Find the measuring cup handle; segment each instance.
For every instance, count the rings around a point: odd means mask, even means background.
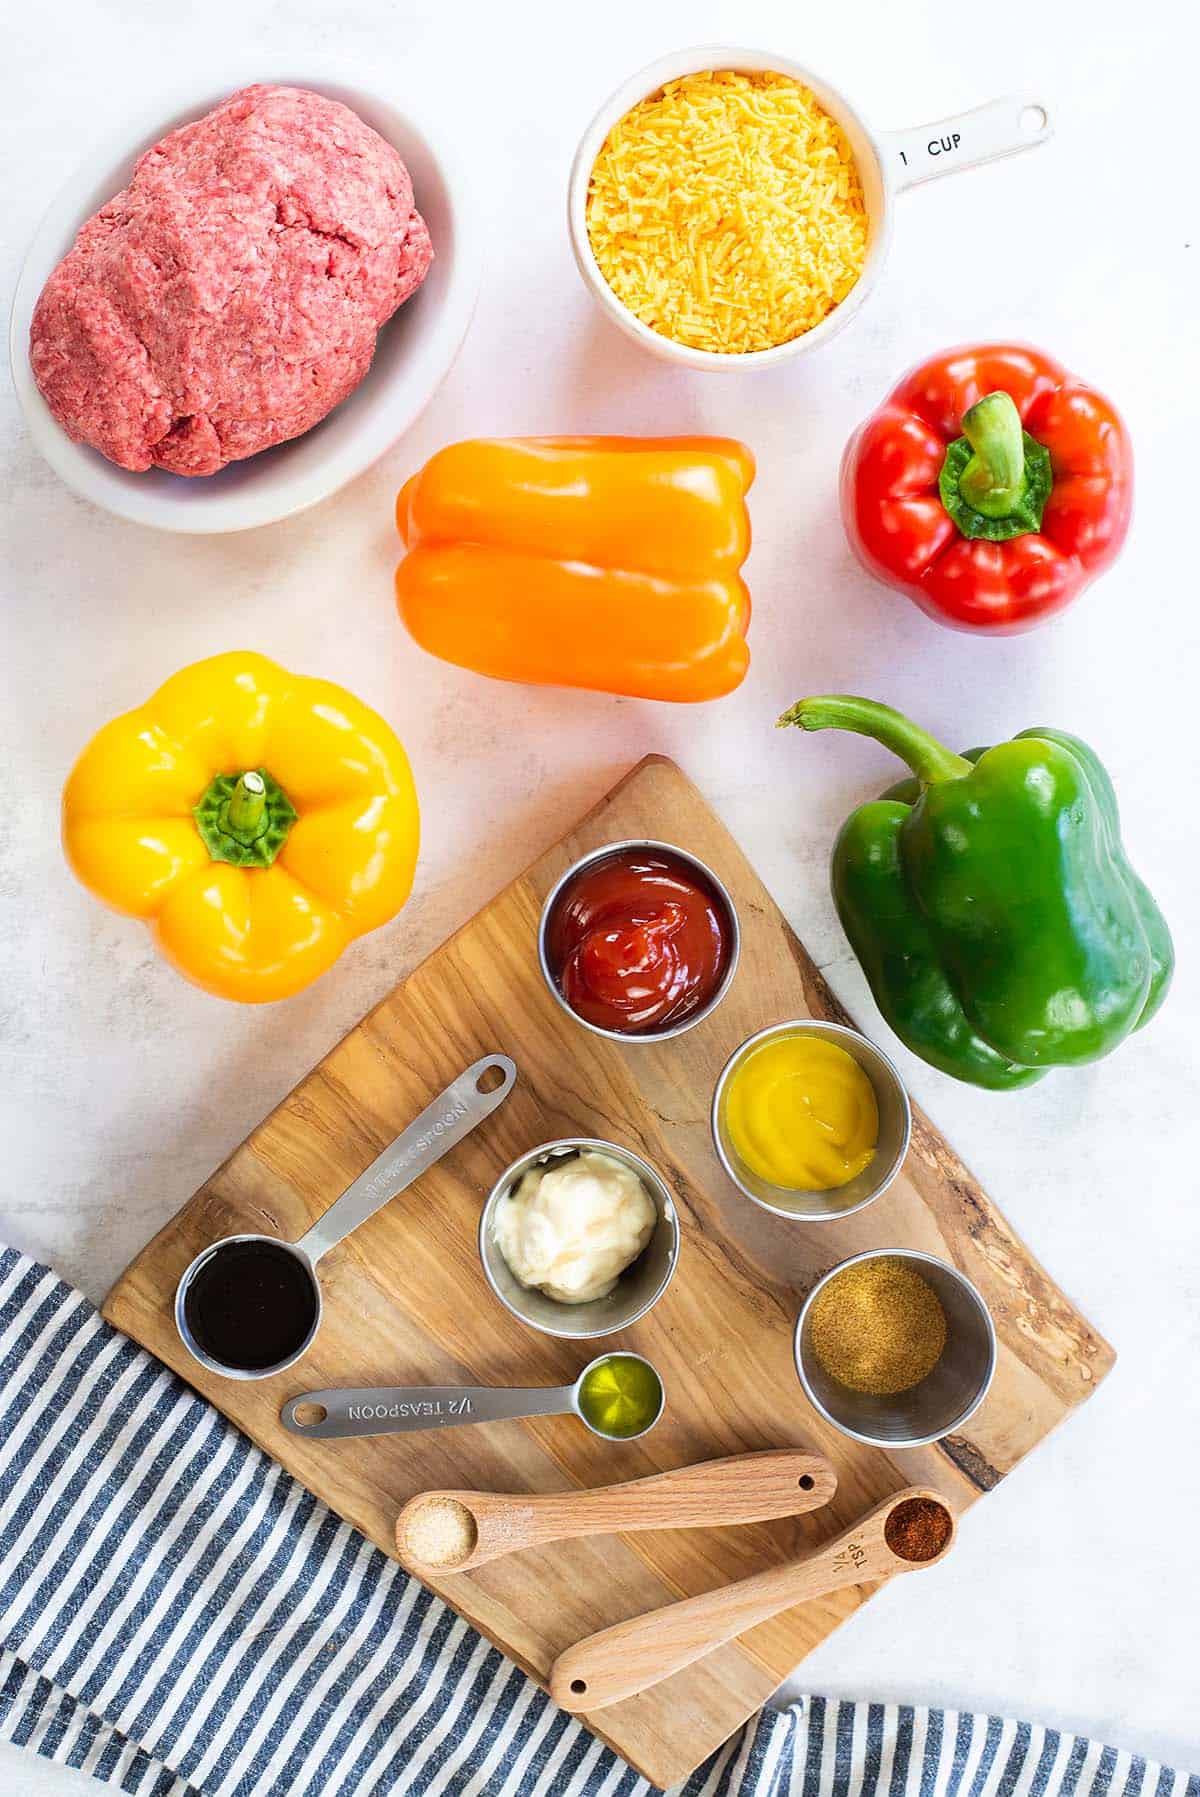
[[[510,1057],[494,1053],[478,1060],[437,1097],[347,1188],[295,1246],[314,1263],[455,1146],[500,1105],[514,1086],[518,1069]],[[492,1071],[502,1075],[494,1090],[480,1091],[480,1081]]]
[[[1037,146],[1053,135],[1050,111],[1045,102],[1022,96],[1006,96],[970,111],[924,125],[879,134],[893,185],[897,190]]]
[[[462,1387],[395,1387],[345,1388],[311,1391],[289,1400],[281,1409],[281,1422],[295,1434],[316,1438],[335,1438],[426,1431],[486,1422],[567,1413],[572,1407],[574,1387],[519,1389]],[[300,1413],[312,1408],[322,1415],[307,1422]]]

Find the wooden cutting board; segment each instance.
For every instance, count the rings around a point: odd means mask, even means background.
[[[906,1169],[881,1201],[843,1222],[804,1226],[762,1213],[729,1184],[712,1153],[708,1119],[712,1087],[729,1053],[753,1031],[796,1015],[848,1020],[732,838],[675,765],[653,756],[642,762],[567,836],[473,918],[360,1023],[246,1140],[120,1278],[103,1307],[107,1318],[176,1369],[289,1470],[390,1555],[398,1509],[430,1486],[542,1491],[619,1481],[718,1455],[788,1444],[817,1445],[833,1459],[841,1482],[835,1504],[804,1519],[733,1529],[652,1534],[572,1543],[511,1556],[437,1585],[444,1599],[540,1681],[563,1647],[614,1621],[747,1574],[828,1538],[864,1509],[910,1481],[933,1484],[960,1510],[988,1490],[1095,1388],[1115,1356],[1032,1257],[941,1135],[918,1110]],[[574,1133],[628,1144],[658,1166],[677,1195],[684,1236],[679,1271],[654,1312],[613,1341],[646,1354],[662,1372],[670,1402],[661,1424],[641,1442],[606,1446],[570,1417],[316,1444],[282,1430],[281,1403],[303,1389],[378,1383],[567,1383],[595,1344],[559,1342],[528,1330],[494,1301],[477,1261],[479,1207],[504,1165],[537,1142]],[[645,836],[674,841],[709,863],[731,890],[742,924],[742,964],[723,1006],[693,1031],[663,1045],[617,1045],[579,1028],[543,989],[534,952],[539,909],[552,884],[577,855],[612,840]],[[954,1261],[984,1293],[999,1333],[999,1363],[991,1393],[964,1433],[931,1448],[887,1454],[840,1437],[807,1406],[792,1366],[792,1328],[802,1298],[817,1276],[845,1255],[873,1245],[915,1246]],[[311,1351],[292,1371],[259,1383],[209,1376],[185,1353],[173,1327],[172,1298],[180,1274],[202,1246],[234,1230],[268,1231],[294,1240],[454,1074],[490,1049],[511,1053],[520,1068],[516,1089],[491,1120],[321,1263],[326,1317]],[[598,1713],[594,1729],[656,1785],[679,1782],[755,1711],[805,1655],[872,1594],[862,1587],[792,1610],[647,1693]]]

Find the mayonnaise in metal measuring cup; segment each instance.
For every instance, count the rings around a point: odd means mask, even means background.
[[[657,1223],[657,1209],[642,1180],[627,1165],[602,1152],[590,1149],[553,1163],[528,1168],[517,1186],[498,1202],[494,1221],[494,1240],[515,1278],[526,1287],[538,1289],[557,1302],[569,1304],[589,1302],[609,1295],[621,1274],[646,1247]]]

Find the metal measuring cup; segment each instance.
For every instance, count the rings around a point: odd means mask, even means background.
[[[924,1447],[962,1429],[986,1397],[997,1365],[997,1334],[986,1302],[970,1280],[958,1268],[918,1249],[884,1247],[865,1251],[836,1264],[816,1282],[802,1306],[793,1335],[796,1371],[807,1398],[826,1421],[853,1439],[886,1449]],[[819,1295],[850,1268],[873,1259],[905,1261],[933,1288],[946,1319],[946,1344],[935,1366],[916,1385],[896,1394],[876,1394],[857,1391],[838,1382],[823,1366],[812,1345],[812,1318]]]
[[[674,1277],[680,1254],[680,1225],[672,1193],[661,1175],[643,1158],[619,1144],[592,1138],[564,1138],[533,1148],[513,1162],[497,1180],[482,1212],[478,1236],[480,1259],[492,1292],[513,1316],[545,1334],[571,1339],[594,1339],[631,1327],[657,1303]],[[495,1217],[501,1201],[517,1188],[529,1169],[551,1165],[588,1150],[595,1150],[621,1163],[637,1176],[656,1208],[656,1223],[649,1241],[606,1297],[575,1304],[563,1303],[521,1283],[509,1268],[495,1238]]]
[[[550,995],[579,1027],[626,1047],[661,1043],[672,1040],[708,1018],[723,1001],[737,971],[741,949],[741,931],[737,911],[729,891],[711,867],[689,851],[663,840],[631,838],[604,844],[575,860],[559,878],[545,899],[539,919],[537,945],[539,967]],[[589,1021],[573,1009],[562,990],[550,951],[551,928],[558,908],[575,880],[597,865],[631,851],[669,857],[693,871],[702,889],[706,886],[726,921],[726,964],[718,985],[707,1002],[679,1021],[658,1029],[619,1031]]]
[[[641,1356],[623,1350],[593,1358],[572,1384],[551,1388],[435,1387],[431,1386],[343,1388],[305,1392],[286,1403],[280,1413],[284,1426],[298,1435],[325,1439],[422,1431],[504,1420],[575,1414],[596,1437],[609,1442],[638,1440],[657,1424],[665,1404],[665,1390],[656,1369]],[[596,1368],[613,1358],[635,1360],[649,1368],[659,1386],[659,1404],[651,1420],[634,1434],[609,1434],[592,1423],[581,1409],[580,1394],[585,1381]],[[299,1413],[309,1409],[321,1413],[314,1420],[304,1421]]]
[[[395,1140],[362,1172],[296,1244],[253,1232],[226,1237],[208,1246],[189,1264],[177,1287],[174,1310],[178,1334],[193,1357],[209,1370],[234,1379],[262,1379],[286,1370],[307,1351],[321,1323],[322,1299],[316,1269],[321,1258],[452,1149],[504,1101],[516,1081],[517,1068],[508,1055],[490,1054],[475,1062],[423,1110]],[[187,1299],[199,1275],[230,1250],[244,1250],[247,1244],[262,1244],[274,1259],[282,1253],[292,1258],[311,1290],[311,1306],[293,1347],[269,1366],[247,1368],[220,1361],[198,1340],[188,1315]]]

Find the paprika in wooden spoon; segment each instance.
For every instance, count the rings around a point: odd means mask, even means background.
[[[932,1490],[914,1486],[891,1496],[830,1542],[801,1559],[638,1616],[591,1635],[560,1655],[550,1672],[550,1693],[566,1710],[589,1713],[641,1693],[785,1609],[845,1587],[882,1580],[937,1563],[948,1553],[954,1539],[955,1519],[944,1499]]]

